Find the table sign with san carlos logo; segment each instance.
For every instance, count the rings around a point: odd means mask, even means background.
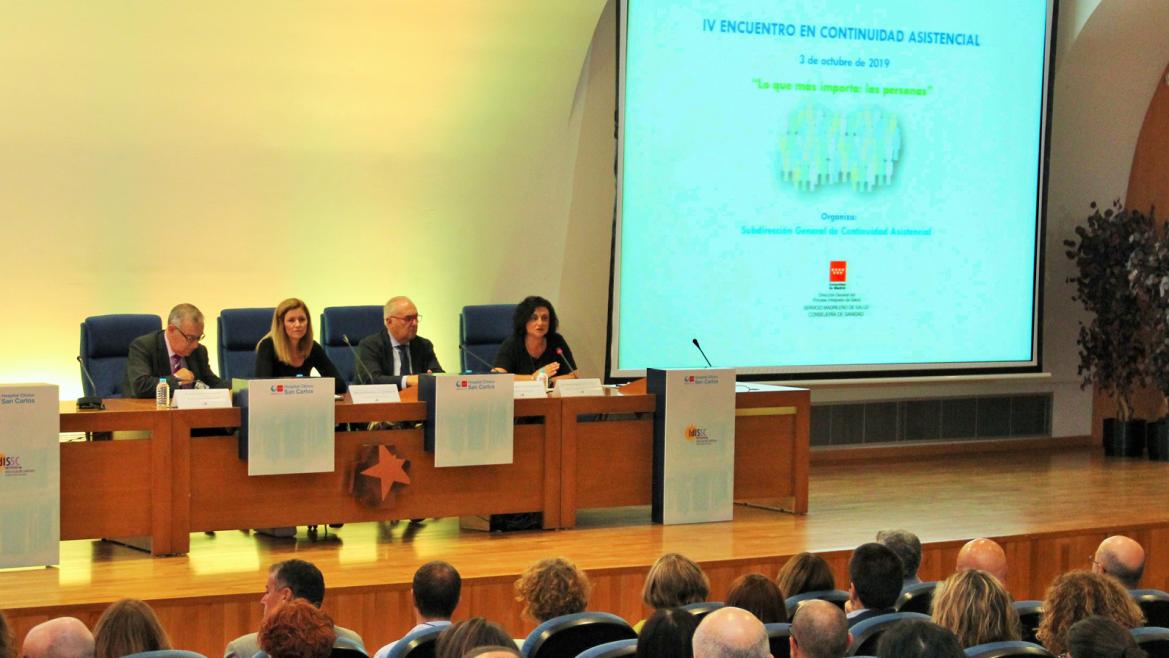
[[[427,402],[427,420],[424,431],[425,449],[434,453],[435,467],[468,466],[513,463],[513,427],[514,409],[513,374],[477,374],[473,375],[420,375],[419,400]]]
[[[652,516],[654,523],[677,524],[731,520],[733,513],[735,402],[735,373],[732,369],[668,370],[648,369],[647,391],[655,396]]]
[[[248,460],[248,476],[302,473],[331,472],[335,469],[335,414],[333,378],[313,378],[252,379],[242,388],[233,380],[233,389],[244,388],[236,392],[236,403],[241,408],[240,457]]]
[[[59,391],[57,386],[45,384],[0,385],[0,568],[43,566],[59,563],[60,511]]]

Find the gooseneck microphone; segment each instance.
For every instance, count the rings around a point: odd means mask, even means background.
[[[557,347],[555,351],[560,359],[569,370],[568,374],[571,375],[575,374],[575,371],[565,356],[562,348]]]
[[[369,385],[374,383],[372,374],[361,360],[356,350],[347,335],[348,334],[342,334],[342,340],[352,353],[357,371],[358,381],[359,385],[361,382],[361,372],[364,368]]]
[[[693,338],[692,341],[693,344],[698,350],[702,356],[706,363],[708,368],[712,368],[713,367],[709,359],[701,347],[697,338]]]
[[[101,410],[105,409],[104,403],[100,397],[95,396],[83,396],[78,398],[76,404],[78,410]],[[97,394],[97,387],[81,356],[79,354],[76,359],[93,392]]]
[[[490,373],[494,368],[494,366],[481,357],[470,350],[460,343],[459,348],[462,353],[469,356],[487,368],[487,373]]]

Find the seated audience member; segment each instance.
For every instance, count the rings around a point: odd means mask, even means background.
[[[1104,617],[1094,615],[1078,621],[1069,628],[1066,637],[1067,652],[1070,658],[1147,658],[1147,653],[1140,649],[1130,632],[1115,622]]]
[[[412,585],[413,611],[416,624],[407,634],[430,627],[441,627],[450,625],[450,619],[459,601],[461,589],[461,578],[457,570],[451,564],[441,561],[432,561],[423,565],[415,572]],[[384,646],[375,653],[375,658],[385,658],[398,641],[394,641]]]
[[[395,384],[401,389],[418,385],[418,374],[442,373],[443,369],[437,359],[432,342],[417,335],[421,317],[415,305],[407,296],[396,296],[387,301],[383,310],[384,330],[363,338],[358,345],[358,355],[366,377],[372,377],[374,384]],[[362,374],[355,372],[355,378],[362,383],[371,383],[364,380]]]
[[[198,381],[211,388],[227,388],[231,384],[220,379],[210,368],[207,348],[199,343],[204,337],[204,316],[194,305],[184,303],[176,306],[169,312],[167,328],[136,338],[130,345],[122,386],[123,396],[146,399],[153,398],[159,379],[165,377],[172,390],[180,388],[194,388]]]
[[[316,566],[306,561],[294,559],[273,564],[269,569],[264,593],[260,600],[262,608],[262,619],[266,619],[288,601],[302,599],[319,608],[323,603],[325,588],[323,576]],[[225,658],[252,658],[259,650],[258,633],[252,633],[239,637],[228,644],[225,650]],[[337,626],[334,630],[338,640],[342,639],[364,649],[363,641],[358,634],[351,630]]]
[[[673,608],[706,601],[709,593],[709,580],[698,564],[686,557],[677,553],[668,553],[660,556],[650,568],[643,587],[642,596],[643,602],[652,609]],[[634,629],[639,633],[646,620],[642,620],[635,624]]]
[[[444,629],[437,639],[436,648],[436,658],[462,658],[474,649],[489,646],[514,646],[514,641],[502,627],[481,617],[473,618],[455,623]]]
[[[777,585],[786,598],[810,592],[833,590],[836,588],[834,577],[826,561],[814,553],[803,552],[792,557],[781,568],[777,576]]]
[[[1057,577],[1048,590],[1043,602],[1044,613],[1037,634],[1038,641],[1051,652],[1058,655],[1066,651],[1066,635],[1069,628],[1079,620],[1095,615],[1110,619],[1128,630],[1144,624],[1144,614],[1125,589],[1114,578],[1082,570],[1076,570]]]
[[[520,657],[523,655],[513,646],[486,646],[474,649],[466,654],[463,658],[503,658]]]
[[[727,606],[714,611],[704,617],[695,632],[692,641],[694,658],[770,658],[771,654],[767,632],[762,623],[752,614],[744,610]]]
[[[1008,570],[1005,552],[998,543],[986,538],[977,538],[966,543],[960,550],[956,563],[956,571],[971,569],[977,569],[988,572],[1006,587]]]
[[[698,622],[697,618],[688,612],[679,608],[663,608],[656,611],[646,620],[638,638],[636,657],[641,658],[693,658],[692,640]]]
[[[784,596],[776,584],[764,575],[758,573],[742,575],[731,584],[724,604],[746,610],[754,614],[763,624],[787,622],[787,617]]]
[[[1129,589],[1137,589],[1143,573],[1145,560],[1145,552],[1139,543],[1132,539],[1124,536],[1116,535],[1107,538],[1101,542],[1092,559],[1092,571],[1114,577],[1125,587]]]
[[[581,612],[586,609],[590,592],[590,583],[585,573],[580,570],[570,561],[564,558],[548,558],[539,561],[527,569],[515,583],[518,601],[523,603],[523,614],[540,623],[559,616]]]
[[[914,534],[905,530],[897,529],[879,531],[876,536],[876,541],[884,545],[894,552],[902,560],[903,570],[903,586],[917,584],[922,582],[917,573],[922,559],[922,547],[919,538]]]
[[[883,633],[878,643],[877,658],[965,658],[965,654],[957,639],[950,631],[930,622],[922,620],[907,620],[895,624]]]
[[[94,658],[95,652],[94,637],[88,628],[78,619],[71,617],[62,617],[52,619],[37,625],[28,631],[24,639],[21,651],[22,658]]]
[[[850,627],[864,620],[875,616],[894,612],[893,606],[900,594],[902,579],[902,566],[900,560],[890,549],[879,543],[867,543],[858,547],[851,556],[849,564],[850,587],[849,592],[850,598],[845,607]]]
[[[932,601],[932,621],[954,633],[962,647],[967,648],[985,643],[1020,639],[1019,617],[1012,606],[1012,599],[998,580],[986,572],[972,569],[955,573],[939,584]]]
[[[331,655],[336,638],[333,621],[326,613],[304,599],[296,599],[285,603],[262,621],[258,636],[259,646],[270,658],[327,658]]]
[[[151,607],[144,602],[136,599],[121,599],[107,607],[94,626],[95,654],[96,658],[119,658],[134,653],[172,648],[169,638]]]
[[[16,655],[15,640],[12,630],[7,619],[0,610],[0,658],[12,658]]]
[[[347,389],[347,384],[340,372],[328,357],[321,345],[314,340],[311,318],[305,302],[295,298],[282,300],[275,310],[270,331],[260,340],[256,347],[255,377],[259,379],[268,378],[309,377],[314,369],[323,377],[335,378],[335,393],[344,393]]]
[[[790,629],[789,643],[791,658],[844,658],[851,639],[845,613],[833,603],[821,600],[809,600],[804,602],[796,609]]]
[[[536,379],[542,372],[549,380],[564,377],[575,377],[576,365],[571,351],[563,337],[558,332],[558,319],[552,304],[542,297],[528,296],[518,304],[513,315],[513,334],[502,343],[494,361],[492,371],[528,375]]]

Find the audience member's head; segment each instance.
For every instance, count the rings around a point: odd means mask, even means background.
[[[985,643],[1020,639],[1019,618],[1013,607],[1011,598],[999,581],[987,572],[973,569],[957,572],[938,585],[932,600],[932,621],[953,632],[962,646],[966,648]]]
[[[282,604],[266,617],[261,624],[258,636],[259,647],[272,658],[328,658],[331,654],[336,636],[333,620],[323,611],[305,598],[296,598]]]
[[[893,551],[881,544],[872,542],[863,544],[854,550],[849,562],[850,592],[853,609],[881,610],[891,608],[900,594],[903,582],[901,561]]]
[[[294,599],[304,599],[318,608],[322,605],[325,592],[324,577],[316,566],[303,560],[293,559],[273,564],[269,570],[264,594],[261,599],[265,619],[283,604]]]
[[[0,658],[13,658],[16,654],[15,639],[11,628],[7,619],[0,610]]]
[[[933,623],[922,620],[907,620],[895,624],[883,633],[878,643],[877,658],[965,658],[965,654],[956,637],[949,631]]]
[[[476,648],[465,654],[463,658],[522,658],[522,654],[513,646],[504,646],[498,645],[496,646],[486,646]]]
[[[789,597],[810,592],[832,590],[836,588],[834,577],[826,561],[816,554],[804,552],[791,557],[781,568],[777,577],[777,584],[785,597]]]
[[[642,598],[645,604],[655,609],[679,607],[693,603],[706,601],[709,593],[709,580],[697,563],[677,553],[667,553],[658,558],[649,570],[643,587]]]
[[[693,654],[692,639],[699,622],[695,616],[680,608],[662,608],[655,611],[647,620],[638,636],[636,657],[641,658],[691,658]]]
[[[95,647],[93,634],[80,620],[72,617],[59,617],[39,624],[28,631],[23,642],[21,653],[24,658],[94,658]]]
[[[741,576],[731,583],[725,602],[726,605],[740,608],[752,613],[764,624],[787,622],[787,617],[784,596],[774,582],[762,574],[754,573]]]
[[[96,623],[93,630],[96,658],[117,658],[139,652],[172,648],[168,636],[151,607],[144,602],[136,599],[121,599],[107,607]]]
[[[904,580],[916,580],[922,556],[922,547],[919,538],[914,534],[908,531],[900,529],[880,530],[876,536],[876,541],[884,545],[894,552],[902,560]]]
[[[1043,604],[1044,613],[1036,637],[1048,650],[1057,655],[1065,651],[1067,630],[1076,622],[1093,615],[1103,616],[1114,621],[1127,629],[1138,627],[1144,624],[1143,613],[1126,590],[1114,578],[1082,570],[1078,570],[1063,574],[1055,579],[1046,594]]]
[[[419,622],[430,620],[449,620],[459,602],[461,590],[461,577],[457,570],[445,561],[432,561],[422,565],[415,573],[412,585],[412,593],[416,615]]]
[[[1069,628],[1066,637],[1066,649],[1071,658],[1147,658],[1147,653],[1139,648],[1130,632],[1115,622],[1104,617],[1094,615],[1078,621]]]
[[[771,654],[767,632],[762,623],[753,614],[741,609],[728,606],[714,611],[704,617],[695,632],[692,640],[694,658],[770,658]]]
[[[1107,538],[1101,542],[1092,560],[1094,572],[1109,575],[1115,578],[1128,589],[1136,589],[1143,574],[1145,559],[1145,551],[1137,541],[1124,536],[1116,535]]]
[[[821,600],[809,600],[801,603],[794,613],[790,631],[789,644],[792,658],[843,658],[850,641],[848,622],[844,612],[835,604]]]
[[[523,605],[523,613],[538,621],[542,622],[560,616],[585,611],[588,602],[590,591],[590,584],[587,576],[570,561],[564,558],[548,558],[539,561],[528,568],[515,583],[517,598]]]
[[[454,623],[442,631],[436,640],[436,658],[462,658],[474,649],[481,647],[494,647],[514,645],[514,641],[502,627],[481,617],[474,617],[467,620]]]
[[[968,542],[960,549],[956,563],[956,571],[971,569],[978,569],[988,572],[1006,586],[1007,570],[1007,561],[1005,552],[997,542],[986,538],[977,538]]]

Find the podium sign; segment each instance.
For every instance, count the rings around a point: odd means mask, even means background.
[[[263,475],[326,472],[334,471],[335,414],[333,378],[287,378],[250,380],[241,407],[247,434],[248,476]]]
[[[427,421],[424,433],[425,449],[434,453],[435,466],[440,467],[506,464],[513,462],[513,441],[514,395],[513,376],[509,374],[478,374],[474,375],[420,375],[419,399],[427,403]]]
[[[648,369],[647,390],[657,397],[654,423],[654,448],[652,518],[657,523],[676,524],[731,520],[733,515],[735,400],[735,371],[730,369],[674,370]]]
[[[57,386],[45,384],[0,385],[0,568],[43,566],[59,563],[60,519],[60,485],[59,394]]]

